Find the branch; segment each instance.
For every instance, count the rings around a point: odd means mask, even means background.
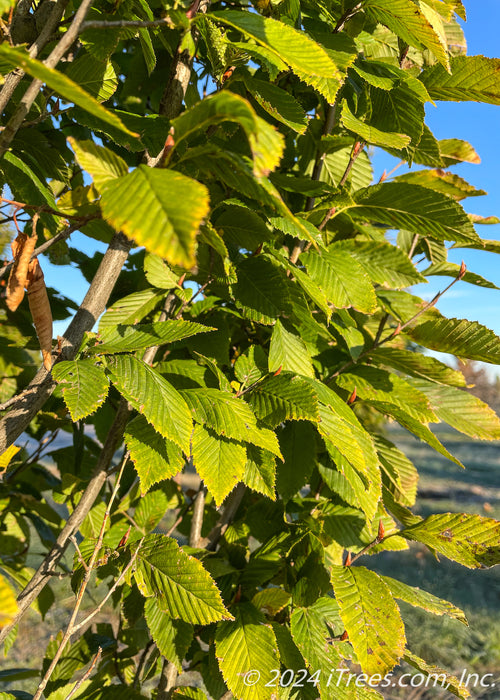
[[[194,506],[191,526],[189,540],[189,547],[198,548],[200,542],[203,523],[205,500],[206,491],[205,487],[202,483],[194,500]]]
[[[379,327],[379,331],[372,346],[361,353],[356,360],[351,360],[346,363],[327,379],[323,381],[327,384],[331,383],[340,374],[352,366],[378,348],[384,344],[392,340],[403,331],[412,324],[427,311],[434,306],[443,295],[454,285],[463,278],[466,272],[466,267],[463,261],[458,276],[443,290],[437,293],[433,299],[429,302],[412,317],[403,324],[399,323],[395,330],[383,339],[378,339],[387,319],[387,315],[384,316]]]
[[[117,495],[123,473],[129,457],[129,452],[127,451],[122,460],[121,467],[116,479],[113,491],[108,503],[106,510],[100,529],[90,560],[85,570],[84,576],[78,592],[75,605],[65,632],[54,656],[36,690],[33,700],[39,700],[59,661],[66,646],[72,635],[78,628],[76,621],[80,608],[101,548],[105,532],[105,528],[110,516],[111,509]]]
[[[18,597],[18,610],[12,622],[3,627],[0,633],[0,643],[6,638],[10,631],[18,622],[49,581],[52,573],[63,555],[72,537],[79,529],[88,512],[93,505],[107,477],[107,472],[117,448],[121,442],[124,429],[129,416],[128,404],[123,400],[120,405],[101,452],[92,477],[75,509],[69,518],[51,550],[47,555],[30,581]]]
[[[5,126],[0,136],[0,157],[3,156],[10,146],[20,127],[30,110],[44,82],[35,78],[25,92],[13,114]],[[82,0],[80,5],[69,28],[44,62],[44,65],[50,68],[55,68],[61,59],[70,48],[77,38],[86,16],[91,7],[93,0]]]
[[[29,49],[29,57],[36,58],[52,37],[58,26],[63,16],[69,0],[50,0],[53,5],[51,13],[44,24],[43,29]],[[17,68],[7,75],[3,86],[0,92],[0,113],[3,113],[15,90],[21,81],[25,74],[20,68]]]
[[[151,20],[128,20],[106,21],[86,21],[82,26],[80,31],[83,32],[88,29],[102,29],[136,27],[139,28],[149,28],[165,26],[172,27],[172,20],[168,17]]]
[[[101,262],[97,272],[83,301],[64,334],[60,355],[53,354],[54,362],[59,359],[70,360],[75,357],[80,347],[85,332],[90,331],[105,308],[129,251],[133,243],[121,234],[115,234]],[[19,396],[19,401],[13,404],[13,408],[0,420],[0,454],[19,437],[52,393],[56,385],[50,373],[42,367],[28,386]]]
[[[164,661],[156,696],[156,700],[170,700],[171,697],[176,684],[178,672],[174,664],[164,659]]]
[[[322,136],[327,136],[331,134],[335,125],[337,108],[337,102],[328,105]],[[320,144],[316,158],[311,179],[314,181],[320,181],[326,154]],[[292,264],[296,264],[297,260],[305,248],[306,242],[297,239],[289,259]],[[305,211],[310,211],[314,208],[315,198],[311,196],[307,199]]]
[[[242,501],[246,488],[244,484],[240,483],[232,492],[228,497],[221,517],[219,521],[211,531],[208,536],[201,544],[209,551],[214,551],[220,539],[223,535],[234,518]]]
[[[72,689],[66,697],[65,700],[70,700],[76,693],[83,684],[90,676],[92,672],[95,667],[99,662],[102,654],[102,648],[98,646],[98,650],[85,674],[77,681]]]

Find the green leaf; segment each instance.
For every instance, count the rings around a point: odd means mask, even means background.
[[[439,262],[433,264],[424,270],[423,273],[426,276],[446,276],[456,278],[460,274],[461,266],[457,264],[449,262]],[[461,280],[480,287],[492,289],[500,289],[492,282],[491,282],[480,275],[467,271],[466,271]]]
[[[194,263],[194,251],[196,234],[209,209],[208,191],[205,186],[177,172],[171,170],[150,168],[140,164],[134,171],[106,183],[102,192],[101,205],[103,216],[113,227],[131,238],[139,245],[144,245],[147,250],[167,259],[171,264],[191,267]]]
[[[123,176],[128,173],[128,168],[126,162],[114,152],[89,140],[78,141],[71,137],[67,139],[75,153],[77,161],[82,168],[92,176],[95,186],[99,189],[109,181]]]
[[[129,546],[134,553],[139,547],[134,574],[135,579],[142,594],[146,597],[155,597],[156,604],[173,618],[196,624],[206,625],[224,619],[233,619],[224,606],[219,591],[208,573],[197,559],[186,554],[173,539],[161,534],[149,534],[141,546],[137,542]]]
[[[439,385],[423,380],[414,379],[410,382],[428,397],[432,407],[439,419],[463,433],[475,439],[492,440],[500,440],[500,419],[488,405],[472,394],[464,390],[454,387]]]
[[[238,206],[227,206],[223,213],[215,221],[214,226],[223,238],[225,242],[233,244],[240,248],[243,247],[249,250],[253,250],[270,237],[270,231],[261,217],[251,210]]]
[[[351,567],[333,566],[332,571],[332,582],[336,599],[339,605],[340,614],[362,670],[369,675],[379,674],[383,676],[397,664],[403,654],[406,642],[403,623],[397,606],[386,583],[375,573],[363,567]]]
[[[277,474],[277,491],[285,501],[292,497],[307,483],[317,461],[316,454],[316,437],[314,428],[309,423],[301,422],[288,422],[280,433],[280,444],[284,458],[284,462],[278,465]]]
[[[299,377],[287,374],[281,374],[277,377],[272,377],[258,384],[249,395],[249,401],[257,416],[265,421],[267,425],[275,426],[286,420],[304,420],[319,421],[318,400],[313,388],[305,381]]]
[[[445,139],[438,142],[440,154],[444,165],[446,167],[462,162],[467,162],[477,164],[481,163],[481,159],[471,144],[465,141],[458,139]]]
[[[192,421],[189,409],[179,393],[155,370],[140,360],[132,356],[124,355],[115,355],[107,359],[107,367],[112,381],[118,390],[146,419],[161,435],[177,444],[188,455],[192,426]]]
[[[415,3],[410,0],[365,0],[363,8],[370,18],[386,26],[409,45],[421,49],[427,49],[431,51],[445,68],[449,65],[449,61],[446,48],[423,10],[424,4]]]
[[[304,133],[307,128],[308,122],[306,114],[296,99],[287,92],[272,83],[248,76],[244,77],[245,86],[262,108],[270,115],[280,122],[284,124],[300,134]]]
[[[248,139],[254,162],[254,173],[256,177],[266,175],[277,167],[283,154],[284,142],[282,135],[267,122],[256,114],[254,110],[247,100],[229,91],[222,91],[199,102],[193,107],[185,111],[178,117],[172,120],[172,124],[175,130],[175,143],[176,147],[186,138],[199,130],[204,130],[219,123],[228,121],[238,123],[244,131]],[[233,14],[232,11],[224,11],[224,15]],[[238,12],[239,17],[244,13]]]
[[[355,207],[347,207],[351,216],[385,224],[390,228],[404,229],[421,234],[423,229],[428,235],[440,240],[477,240],[478,237],[471,222],[460,205],[446,195],[418,185],[400,182],[392,182],[372,186],[354,193]]]
[[[393,486],[392,492],[396,500],[408,506],[414,506],[416,499],[419,475],[417,470],[411,461],[407,458],[405,454],[389,441],[380,436],[375,436],[375,444],[382,468],[389,481]]]
[[[351,393],[356,389],[357,396],[361,399],[367,401],[375,401],[391,403],[401,408],[408,414],[422,422],[437,422],[436,416],[430,406],[429,399],[411,383],[399,376],[371,366],[361,365],[341,374],[335,379],[336,384]]]
[[[500,88],[498,80],[498,73],[500,69],[500,59],[479,56],[457,56],[451,59],[451,73],[446,72],[442,66],[437,65],[428,68],[421,74],[420,78],[427,89],[432,99],[436,100],[457,101],[473,101],[500,105]]]
[[[392,417],[404,427],[429,445],[440,454],[449,459],[459,466],[465,468],[463,464],[446,449],[430,429],[418,419],[393,404],[381,402],[372,401],[371,404],[382,413]]]
[[[378,146],[392,148],[400,150],[409,145],[411,141],[411,137],[403,133],[399,133],[382,131],[371,125],[358,119],[350,110],[347,101],[344,100],[340,120],[344,127],[358,135],[366,142]]]
[[[445,172],[439,168],[432,170],[421,170],[406,173],[395,178],[396,181],[403,181],[421,185],[448,195],[459,201],[467,197],[476,196],[482,196],[488,194],[483,190],[479,190],[459,176],[451,172]]]
[[[270,700],[277,689],[277,681],[273,682],[275,675],[272,671],[280,666],[275,634],[271,626],[265,623],[265,618],[251,603],[242,603],[234,606],[235,621],[218,623],[215,635],[216,653],[219,666],[227,686],[236,698],[243,700]],[[261,674],[259,682],[252,686],[245,683],[245,674],[251,671],[257,671]]]
[[[369,352],[371,358],[375,363],[385,365],[411,376],[419,378],[428,379],[434,382],[455,386],[465,386],[466,382],[462,373],[450,367],[431,356],[409,350],[398,348],[385,346]]]
[[[150,324],[128,325],[115,325],[101,334],[101,342],[88,350],[94,353],[104,354],[135,351],[141,349],[172,343],[196,335],[217,330],[212,327],[188,321],[171,319],[166,321],[155,322]]]
[[[155,598],[151,597],[146,600],[144,609],[145,617],[150,633],[161,654],[169,661],[174,664],[178,671],[182,673],[182,662],[191,644],[193,637],[193,627],[188,623],[181,620],[172,619],[168,614],[161,610]]]
[[[476,515],[472,515],[456,513],[445,513],[430,516],[420,523],[400,531],[400,535],[410,540],[421,542],[441,553],[448,558],[470,568],[487,568],[500,563],[500,522],[495,520]]]
[[[136,324],[141,320],[149,313],[156,308],[166,295],[163,289],[158,290],[154,289],[144,289],[124,297],[112,305],[100,319],[98,328],[99,333],[103,333],[118,325],[123,325]]]
[[[282,272],[273,264],[269,258],[263,255],[245,258],[237,267],[238,282],[232,286],[232,291],[236,305],[250,319],[259,323],[271,325],[282,313],[288,305],[289,298],[287,286]]]
[[[243,478],[247,459],[246,450],[241,444],[218,435],[197,423],[194,430],[192,438],[192,454],[193,464],[217,504],[221,505],[226,497]]]
[[[194,420],[222,436],[242,442],[246,442],[263,447],[279,457],[281,456],[277,440],[271,431],[258,427],[255,416],[249,405],[243,400],[225,391],[209,388],[189,389],[180,392],[182,396],[191,410]]]
[[[268,451],[253,445],[248,445],[247,450],[247,461],[245,467],[245,472],[242,480],[249,488],[262,494],[273,500],[276,499],[275,489],[276,469],[276,459],[274,455]]]
[[[364,268],[373,282],[395,288],[407,287],[425,281],[425,277],[418,272],[409,258],[400,248],[385,242],[346,240],[333,244],[329,250],[345,250],[357,260]]]
[[[311,39],[304,33],[296,30],[287,24],[254,13],[231,10],[225,10],[221,12],[215,12],[208,16],[240,31],[267,49],[290,67],[299,78],[319,91],[329,102],[333,102],[343,76],[325,49]]]
[[[118,78],[112,61],[102,61],[88,53],[84,53],[76,58],[73,62],[69,63],[66,76],[85,90],[96,99],[99,103],[107,101],[116,91],[118,84]]]
[[[299,375],[314,377],[314,371],[311,359],[304,342],[300,337],[288,331],[278,319],[274,328],[271,338],[269,353],[269,371],[273,373],[280,369]]]
[[[130,458],[134,464],[140,480],[141,492],[145,493],[156,483],[174,476],[183,469],[185,461],[180,448],[173,442],[165,438],[157,432],[152,427],[143,416],[138,416],[127,425],[124,437],[126,446],[130,453]]]
[[[488,362],[494,364],[500,364],[500,338],[492,331],[478,322],[459,319],[436,318],[422,323],[411,329],[404,332],[414,341],[430,349],[452,354],[459,357]]]
[[[333,247],[322,253],[308,252],[299,257],[304,264],[310,276],[324,292],[329,302],[337,308],[351,308],[370,314],[376,310],[377,304],[375,293],[367,273],[355,258],[337,248]]]
[[[390,577],[380,575],[381,579],[386,583],[390,590],[393,597],[403,601],[415,607],[417,607],[439,616],[446,615],[468,625],[466,617],[463,611],[451,603],[419,588],[413,587]]]
[[[91,359],[58,362],[52,369],[52,376],[62,387],[62,392],[65,403],[70,413],[72,421],[75,422],[95,412],[99,406],[103,404],[108,394],[109,383],[103,367],[98,365]]]
[[[12,47],[5,43],[0,46],[0,58],[6,61],[13,69],[20,68],[26,73],[46,84],[50,89],[55,91],[67,102],[72,103],[91,113],[105,122],[131,136],[138,136],[134,132],[129,130],[118,117],[107,110],[93,97],[67,76],[56,70],[48,67],[41,62],[29,57],[25,51]]]
[[[153,286],[163,289],[175,289],[178,285],[179,278],[158,255],[149,253],[145,255],[144,266],[144,272],[149,283]]]
[[[471,697],[469,690],[455,677],[449,674],[441,668],[430,664],[406,649],[403,659],[410,665],[428,678],[432,679],[434,687],[442,685],[446,690],[462,700],[466,700]]]

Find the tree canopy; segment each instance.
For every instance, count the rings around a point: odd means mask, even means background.
[[[17,628],[30,607],[41,616],[72,594],[72,613],[41,655],[30,695],[8,691],[2,698],[203,698],[247,700],[381,698],[381,680],[404,660],[425,676],[441,672],[408,648],[399,601],[467,623],[464,613],[452,603],[369,569],[369,557],[419,544],[466,567],[479,569],[500,564],[500,522],[479,515],[442,513],[423,518],[414,512],[419,473],[382,427],[386,418],[398,423],[448,459],[459,463],[429,426],[442,422],[474,439],[500,440],[500,420],[489,406],[467,391],[465,376],[422,349],[500,365],[500,337],[476,321],[445,317],[436,309],[440,297],[455,284],[496,288],[492,282],[447,259],[449,247],[500,252],[500,244],[479,235],[483,225],[499,221],[468,214],[462,201],[485,193],[453,172],[455,164],[480,162],[473,145],[452,137],[438,141],[425,123],[425,106],[444,100],[500,103],[499,59],[468,55],[460,19],[466,19],[462,0],[257,0],[253,3],[168,0],[18,0],[2,0],[0,176],[2,225],[14,233],[4,252],[0,340],[0,640],[14,659]],[[81,270],[90,287],[79,306],[43,282],[44,260]],[[373,180],[373,148],[381,148],[413,168]],[[429,302],[414,295],[411,286],[442,275],[444,289]],[[73,242],[76,230],[108,246],[103,256]],[[332,669],[356,669],[367,675],[365,684],[352,684],[341,671],[329,682]],[[447,675],[448,690],[461,699],[470,695],[459,680]],[[65,334],[53,341],[52,320],[69,320]],[[118,611],[117,625],[100,621],[104,605]],[[182,670],[196,671],[198,680],[183,688]],[[25,678],[14,663],[8,679]]]

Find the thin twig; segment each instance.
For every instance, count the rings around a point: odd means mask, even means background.
[[[127,20],[105,21],[94,21],[92,20],[84,22],[79,32],[83,32],[89,29],[105,29],[134,27],[141,28],[151,28],[165,26],[171,27],[173,23],[170,17],[166,17],[153,20]]]
[[[359,2],[358,4],[351,8],[346,11],[341,17],[337,23],[336,27],[334,29],[334,33],[338,33],[338,32],[342,31],[346,23],[356,14],[362,9],[362,2]]]
[[[356,141],[353,146],[350,158],[344,173],[339,183],[339,187],[341,187],[345,184],[352,169],[357,159],[361,153],[365,145],[366,145],[364,141]]]
[[[98,646],[98,650],[85,674],[77,681],[75,685],[66,697],[65,700],[69,700],[73,697],[83,684],[90,676],[92,672],[95,667],[99,662],[101,658],[102,652],[102,648]]]
[[[214,551],[220,539],[223,535],[234,518],[238,510],[246,490],[245,484],[241,483],[237,486],[228,497],[221,517],[219,521],[211,531],[208,536],[204,541],[200,542],[200,546],[204,546],[209,551]]]
[[[164,661],[156,696],[156,700],[170,700],[171,697],[176,684],[178,674],[176,666],[165,658]]]
[[[34,695],[32,700],[39,700],[71,636],[80,627],[75,623],[81,606],[85,592],[89,584],[91,575],[96,563],[99,552],[102,546],[106,525],[109,519],[112,507],[117,495],[123,473],[129,457],[129,453],[127,451],[122,459],[121,469],[117,476],[114,488],[108,503],[104,517],[102,522],[97,540],[78,592],[75,605],[65,632],[57,650]]]
[[[416,233],[413,238],[411,246],[408,252],[408,256],[411,260],[412,259],[419,241],[419,235],[420,234]]]

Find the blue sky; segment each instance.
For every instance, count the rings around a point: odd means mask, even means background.
[[[476,149],[482,160],[480,165],[465,164],[456,166],[452,169],[478,188],[486,190],[489,195],[464,200],[467,211],[485,216],[500,215],[500,106],[471,103],[453,103],[437,102],[435,107],[431,104],[427,105],[427,123],[437,138],[459,138],[469,141]],[[461,282],[439,301],[439,309],[447,316],[479,321],[500,335],[500,291],[485,289]],[[500,55],[498,28],[500,24],[500,0],[465,0],[468,20],[465,26],[469,55],[481,54],[492,57]],[[87,285],[77,268],[51,266],[45,258],[43,266],[48,285],[55,287],[78,303],[83,298]],[[480,274],[500,286],[500,256],[484,252],[461,249],[450,252],[450,260],[459,264],[463,258],[469,270]],[[437,277],[428,284],[415,288],[415,293],[430,299],[449,282],[447,278]],[[77,233],[71,237],[71,245],[83,249],[89,254],[98,249],[104,251],[105,246]],[[376,156],[374,163],[376,181],[385,168],[391,168],[393,159],[381,153]],[[500,225],[478,227],[479,234],[484,238],[500,239]],[[68,322],[62,322],[55,325],[55,334],[63,332]]]

